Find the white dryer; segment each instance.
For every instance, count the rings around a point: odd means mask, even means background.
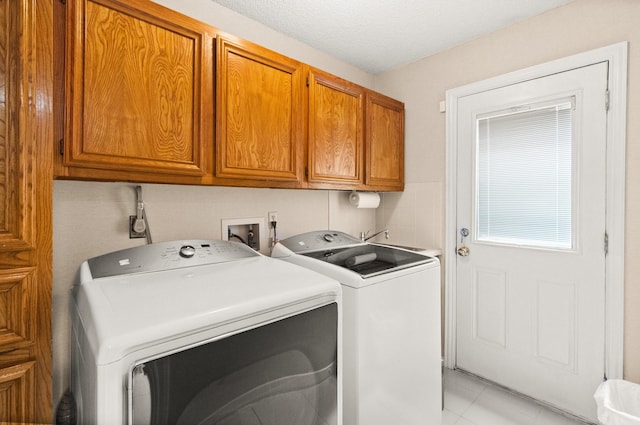
[[[241,244],[223,241],[191,240],[153,244],[121,251],[90,259],[82,264],[72,298],[72,389],[78,406],[77,424],[146,424],[232,425],[247,424],[298,425],[341,425],[341,288],[337,281],[297,266],[266,257]]]
[[[318,231],[295,236],[282,241],[273,248],[272,256],[314,270],[339,281],[343,288],[343,375],[344,379],[343,420],[345,425],[415,425],[440,424],[442,404],[440,290],[440,269],[438,259],[404,249],[364,242],[345,233],[334,231]]]

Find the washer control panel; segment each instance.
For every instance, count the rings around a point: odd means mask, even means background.
[[[302,253],[322,250],[326,250],[363,244],[359,239],[345,233],[337,231],[325,230],[327,231],[318,231],[310,232],[288,238],[279,242],[293,252],[298,254]]]
[[[232,261],[262,255],[243,244],[233,242],[217,240],[187,240],[150,244],[114,252],[87,260],[93,279],[97,278],[122,275],[135,273],[150,272]]]

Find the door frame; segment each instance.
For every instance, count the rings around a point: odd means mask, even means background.
[[[446,184],[444,264],[445,274],[445,319],[444,360],[446,368],[454,368],[456,363],[456,260],[457,226],[456,220],[457,200],[457,126],[458,100],[462,97],[606,61],[609,62],[608,84],[609,90],[608,100],[609,106],[607,122],[606,195],[606,230],[608,237],[608,252],[605,258],[605,371],[607,378],[623,378],[624,302],[624,253],[626,165],[627,65],[628,43],[626,41],[578,54],[452,89],[446,92]],[[603,92],[603,105],[606,96]]]

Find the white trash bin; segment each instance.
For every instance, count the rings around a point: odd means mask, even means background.
[[[599,385],[594,395],[597,405],[597,412],[598,420],[604,425],[640,425],[640,385],[623,380],[615,379],[605,381]]]

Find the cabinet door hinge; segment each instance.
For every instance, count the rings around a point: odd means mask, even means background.
[[[605,232],[604,237],[604,253],[606,257],[608,254],[608,248],[609,242],[608,237],[608,233]]]
[[[307,177],[307,179],[309,175],[308,166],[305,166],[304,171],[305,177]]]
[[[610,108],[610,92],[608,88],[605,92],[605,111],[607,111],[608,112]]]
[[[310,80],[308,75],[306,78],[306,86],[309,87],[310,85]]]
[[[61,3],[66,5],[66,0],[60,0]]]
[[[59,142],[59,154],[62,156],[64,156],[64,139],[60,139]]]

